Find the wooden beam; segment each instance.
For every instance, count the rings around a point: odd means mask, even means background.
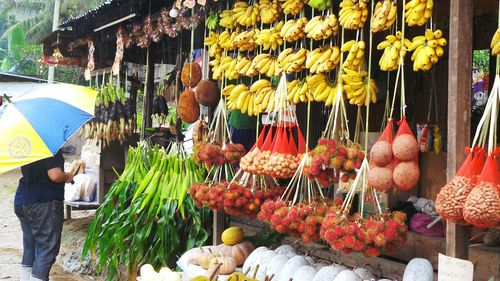
[[[471,102],[472,62],[473,6],[473,0],[452,0],[450,4],[449,52],[448,100],[447,161],[447,179],[450,180],[455,174],[465,157],[464,152],[464,148],[470,144]],[[458,258],[468,258],[468,241],[469,231],[467,227],[460,226],[448,222],[447,229],[446,254]]]
[[[224,230],[225,226],[225,217],[224,212],[214,211],[213,214],[213,230],[212,234],[213,238],[212,240],[214,246],[219,244],[222,243],[221,239],[221,235]]]

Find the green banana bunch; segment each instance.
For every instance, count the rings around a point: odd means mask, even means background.
[[[308,3],[309,6],[315,9],[322,11],[330,7],[331,5],[331,0],[309,0]]]
[[[212,31],[213,30],[218,26],[219,18],[218,14],[214,12],[211,12],[209,16],[207,18],[205,22],[205,24],[208,30]]]

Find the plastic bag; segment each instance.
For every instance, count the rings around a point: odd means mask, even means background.
[[[418,143],[404,116],[400,123],[398,131],[393,141],[392,150],[394,158],[394,162],[393,179],[395,187],[403,191],[408,191],[415,186],[416,186],[420,177],[420,170],[418,164],[418,151],[419,153]]]
[[[465,202],[463,213],[465,221],[479,227],[494,227],[500,225],[500,174],[496,153],[491,153],[487,159],[480,176],[480,182],[468,195]]]
[[[435,207],[440,216],[445,219],[455,223],[465,223],[463,216],[463,210],[467,197],[473,188],[477,185],[482,168],[484,164],[484,149],[476,147],[470,151],[468,156],[455,176],[449,183],[442,187],[436,198]]]
[[[93,201],[95,196],[94,196],[96,188],[96,185],[94,180],[92,176],[85,174],[82,175],[82,183],[81,190],[82,194],[81,196],[81,200],[85,202],[89,202]]]
[[[394,156],[392,151],[393,137],[393,120],[389,119],[386,127],[378,139],[372,147],[370,151],[370,167],[368,179],[369,185],[379,192],[388,192],[394,187],[393,176]]]

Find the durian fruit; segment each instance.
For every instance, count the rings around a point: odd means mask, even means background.
[[[208,106],[208,107],[217,105],[218,102],[220,98],[220,95],[216,84],[212,81],[205,79],[206,80],[201,80],[196,87],[195,94],[196,99],[198,103],[204,106]]]
[[[192,62],[193,63],[188,63],[183,66],[181,74],[181,80],[184,86],[192,88],[198,86],[196,85],[200,82],[202,75],[202,71],[200,66],[198,63]]]
[[[193,123],[198,120],[200,113],[200,109],[199,104],[196,99],[193,90],[186,90],[180,95],[177,107],[177,112],[179,117],[185,122],[189,123]]]

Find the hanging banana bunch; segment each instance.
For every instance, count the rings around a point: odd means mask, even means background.
[[[263,24],[269,24],[273,23],[279,18],[280,14],[280,7],[277,0],[259,0],[259,2],[258,6],[260,15],[260,19]]]
[[[297,49],[295,50],[291,48],[287,48],[280,53],[277,59],[281,68],[288,74],[296,73],[303,70],[306,66],[306,60],[308,51],[305,49]]]
[[[342,45],[341,50],[343,52],[348,52],[348,54],[342,65],[345,68],[356,69],[363,66],[364,56],[364,51],[366,46],[364,41],[359,41],[351,40],[346,42]]]
[[[280,0],[281,3],[282,1],[281,7],[285,15],[296,15],[300,13],[304,6],[307,1],[308,0]]]
[[[405,38],[403,45],[401,41],[402,35],[399,30],[395,35],[388,35],[385,40],[378,44],[377,49],[380,50],[384,50],[379,62],[380,70],[387,71],[392,71],[398,69],[399,64],[403,63],[405,55],[407,50],[407,46],[410,46],[411,41]]]
[[[258,46],[262,46],[263,50],[267,50],[271,49],[273,50],[277,50],[279,46],[283,44],[283,39],[280,34],[280,32],[284,24],[284,21],[280,21],[273,27],[267,29],[263,29],[255,35],[255,42]]]
[[[249,4],[245,2],[239,1],[234,4],[233,11],[233,20],[237,23],[242,26],[250,27],[256,25],[260,20],[260,13],[258,5],[249,5]]]
[[[358,29],[362,28],[367,19],[369,14],[367,6],[368,0],[344,0],[340,3],[339,20],[341,26],[347,29]]]
[[[252,67],[261,74],[265,75],[268,77],[278,76],[281,74],[282,70],[278,61],[276,57],[266,53],[262,54],[260,54],[256,56],[253,60]]]
[[[311,73],[321,73],[330,72],[338,66],[340,62],[340,49],[336,46],[327,46],[323,47],[317,48],[316,49],[308,53],[306,62],[305,67],[309,69]]]
[[[397,5],[395,1],[391,0],[383,0],[376,3],[373,15],[371,24],[371,28],[372,32],[378,32],[386,30],[390,28],[394,23],[396,19],[397,13]]]
[[[409,50],[413,52],[411,59],[414,63],[413,68],[414,71],[427,71],[431,69],[433,65],[439,61],[439,58],[443,56],[444,52],[443,47],[447,45],[447,40],[444,38],[442,38],[443,34],[441,30],[438,29],[434,31],[428,28],[425,32],[425,36],[418,36],[412,39],[411,43],[408,47]]]
[[[293,42],[298,40],[304,37],[305,33],[304,28],[308,21],[307,18],[300,18],[298,19],[292,19],[287,21],[283,26],[280,32],[280,36],[286,41],[289,42]]]
[[[309,88],[309,85],[306,80],[302,79],[295,79],[287,84],[287,90],[288,94],[287,96],[287,100],[296,104],[300,102],[305,102],[314,101],[314,98]]]
[[[338,22],[337,17],[333,14],[323,16],[318,16],[314,17],[305,25],[304,30],[307,35],[307,37],[318,41],[327,39],[334,35],[338,34]]]
[[[410,26],[416,26],[414,25],[423,26],[432,15],[434,0],[412,0],[407,2],[405,6],[405,15],[406,23]]]
[[[344,72],[342,75],[343,88],[345,92],[350,104],[361,106],[366,106],[370,100],[374,104],[377,100],[377,95],[379,91],[374,79],[369,79],[367,71],[361,70],[357,71],[346,68],[343,68]],[[370,97],[367,100],[367,94]]]

